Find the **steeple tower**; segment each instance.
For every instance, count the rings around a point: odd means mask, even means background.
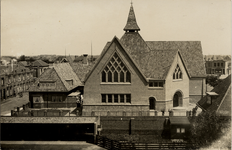
[[[127,23],[124,29],[124,31],[129,32],[136,32],[140,31],[140,29],[138,25],[137,24],[135,15],[132,3],[131,1],[131,5],[128,17]]]

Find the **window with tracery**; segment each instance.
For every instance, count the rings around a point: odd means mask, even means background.
[[[182,79],[182,72],[178,64],[177,63],[177,67],[176,67],[174,72],[173,75],[173,79]]]
[[[122,61],[121,60],[116,53],[115,53],[107,65],[102,72],[101,78],[102,76],[102,82],[131,82],[131,75],[129,71]]]

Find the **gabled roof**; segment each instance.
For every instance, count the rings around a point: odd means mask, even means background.
[[[27,61],[19,61],[18,64],[20,65],[27,66],[28,65]]]
[[[78,86],[81,86],[82,84],[82,83],[72,68],[69,63],[63,63],[59,64],[54,64],[54,66],[53,66],[55,70],[59,76],[65,86],[68,91],[73,89],[74,88]],[[66,81],[67,80],[73,80],[73,85],[69,85]]]
[[[202,50],[200,41],[148,41],[145,43],[147,43],[151,50],[173,50],[178,49],[180,52],[184,63],[186,67],[188,73],[190,77],[206,77],[205,67],[204,64]]]
[[[145,80],[147,81],[145,76],[142,72],[138,65],[137,63],[136,65],[136,63],[130,55],[126,49],[117,37],[115,36],[110,43],[107,43],[102,52],[100,56],[96,61],[95,65],[93,67],[88,73],[86,76],[84,83],[86,81],[91,74],[95,68],[99,63],[107,51],[110,46],[113,42],[117,42],[122,49],[123,51],[124,49],[124,51],[135,66],[141,74],[144,79]]]
[[[138,25],[137,24],[135,14],[133,8],[133,6],[131,5],[128,17],[127,23],[124,29],[124,31],[134,30],[139,31],[140,31],[140,29]]]
[[[39,66],[37,67],[45,67],[49,66],[47,63],[41,60],[37,60],[33,62],[31,66],[35,67]]]
[[[90,64],[86,65],[81,62],[73,62],[75,63],[71,63],[73,64],[71,65],[74,71],[77,75],[82,83],[83,83],[85,78],[88,73],[92,68],[94,64],[92,63],[88,63]]]
[[[230,75],[226,78],[220,83],[215,87],[214,88],[211,92],[214,92],[218,94],[218,96],[214,99],[212,100],[212,104],[207,104],[207,96],[205,96],[199,101],[198,101],[197,105],[204,110],[212,112],[216,112],[215,111],[219,113],[222,112],[227,115],[231,115],[231,75]]]
[[[150,78],[158,80],[165,80],[169,70],[173,62],[175,57],[177,54],[178,50],[159,50],[155,51],[151,51],[147,53],[144,53],[143,58],[144,59],[137,59],[135,56],[134,58],[137,63],[140,67],[146,78]]]
[[[38,91],[55,91],[66,92],[71,90],[79,86],[82,86],[82,83],[78,77],[73,70],[69,63],[61,63],[57,64],[54,64],[54,68],[50,68],[44,71],[41,75],[36,81],[33,86],[30,87],[29,91],[33,92]],[[39,82],[44,82],[47,81],[56,82],[56,88],[54,89],[44,89],[40,88],[37,86]],[[66,81],[68,80],[72,80],[73,84],[71,85]],[[59,76],[58,77],[58,78],[55,77]]]

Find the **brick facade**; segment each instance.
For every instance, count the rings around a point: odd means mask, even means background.
[[[117,41],[113,41],[107,51],[92,71],[91,75],[88,78],[85,83],[84,90],[84,95],[83,112],[100,111],[123,111],[127,110],[134,111],[149,111],[150,104],[148,99],[152,97],[155,98],[155,110],[161,111],[162,109],[167,110],[173,108],[173,97],[175,93],[179,91],[182,95],[182,107],[188,107],[189,101],[189,78],[179,54],[177,53],[170,69],[169,70],[166,80],[161,82],[164,82],[163,87],[149,87],[149,81],[143,77],[140,71],[136,66],[130,59],[127,53],[123,49]],[[111,59],[115,53],[116,52],[131,74],[131,82],[119,83],[121,82],[115,83],[110,82],[106,83],[101,81],[101,77],[102,71]],[[131,103],[126,103],[114,102],[113,98],[112,102],[102,102],[102,94],[131,94]],[[178,63],[183,74],[183,79],[179,80],[173,80],[173,73]]]

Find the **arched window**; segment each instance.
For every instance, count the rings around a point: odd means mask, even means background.
[[[116,52],[111,59],[102,72],[102,82],[131,82],[131,74],[127,68],[118,56]]]
[[[176,67],[174,72],[173,75],[173,79],[182,79],[182,71],[180,69],[179,65],[177,63],[177,67]]]

